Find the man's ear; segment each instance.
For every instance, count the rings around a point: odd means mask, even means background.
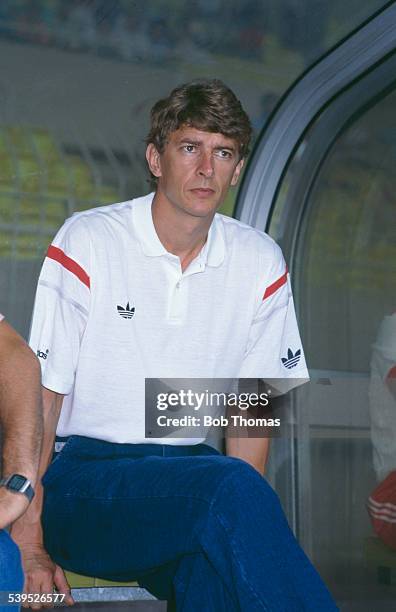
[[[160,155],[153,143],[149,143],[146,149],[146,159],[150,170],[153,175],[158,178],[162,175],[161,170]]]
[[[234,171],[234,173],[231,180],[231,185],[234,186],[237,184],[238,180],[244,164],[244,159],[241,159],[238,163]]]

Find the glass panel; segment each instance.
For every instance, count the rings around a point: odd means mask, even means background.
[[[395,97],[394,91],[359,117],[336,141],[318,176],[305,208],[294,263],[294,286],[303,340],[312,377],[311,383],[297,392],[296,400],[299,533],[303,543],[321,573],[339,600],[359,601],[359,610],[390,609],[390,600],[395,597],[396,531],[392,506],[382,506],[382,502],[396,505],[396,482],[388,480],[385,494],[376,492],[371,506],[375,515],[376,533],[370,521],[367,509],[368,497],[396,466],[396,396],[393,385],[396,368],[396,274],[396,180],[394,170],[396,160]],[[289,172],[279,203],[284,205],[291,173],[299,171],[298,153]],[[274,215],[271,229],[279,236],[281,226],[279,215]],[[389,549],[393,530],[393,550]],[[380,606],[383,599],[388,608]]]
[[[396,265],[396,235],[395,231],[396,213],[394,164],[396,157],[396,134],[392,127],[395,120],[394,106],[396,95],[392,94],[358,120],[339,140],[328,159],[315,185],[304,220],[303,236],[296,264],[301,265],[299,289],[301,304],[311,305],[304,309],[302,324],[311,366],[315,368],[368,373],[372,347],[382,317],[395,311]],[[331,322],[331,334],[324,328],[323,320]]]

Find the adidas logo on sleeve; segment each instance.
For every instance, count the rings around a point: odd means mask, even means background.
[[[300,360],[301,356],[301,349],[298,349],[294,355],[292,351],[289,347],[287,357],[282,357],[281,360],[283,364],[287,369],[291,369],[297,365]]]

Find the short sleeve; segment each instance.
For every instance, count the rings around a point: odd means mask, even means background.
[[[78,360],[80,345],[87,321],[90,307],[91,275],[91,244],[88,231],[83,218],[76,216],[69,219],[60,230],[49,247],[43,264],[38,283],[30,332],[29,344],[39,358],[42,369],[42,382],[45,387],[62,394],[68,394],[72,389]]]
[[[262,273],[263,281],[258,283],[258,303],[255,315],[252,321],[246,350],[239,378],[260,378],[270,382],[274,379],[284,379],[284,383],[279,386],[280,390],[286,391],[306,381],[309,377],[297,323],[288,270],[280,248],[277,244],[273,242],[272,263],[267,258],[261,262],[264,267]],[[265,266],[270,270],[265,275]]]

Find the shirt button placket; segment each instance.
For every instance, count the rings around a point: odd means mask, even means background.
[[[176,322],[181,321],[183,317],[184,307],[183,302],[185,298],[183,289],[182,284],[182,279],[179,279],[176,283],[171,302],[170,313],[170,319]]]

